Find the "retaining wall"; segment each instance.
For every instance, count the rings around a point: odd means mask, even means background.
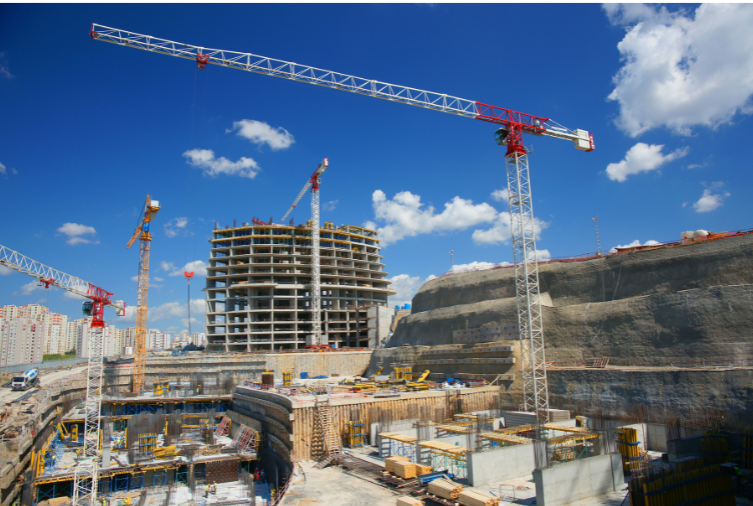
[[[494,450],[466,454],[467,464],[468,480],[471,486],[476,487],[484,486],[490,483],[520,478],[530,476],[535,467],[533,444],[524,444],[505,447]]]
[[[621,490],[625,484],[624,479],[621,458],[621,454],[607,454],[563,463],[544,469],[534,471],[534,479],[536,486],[536,501],[538,506],[557,506]]]

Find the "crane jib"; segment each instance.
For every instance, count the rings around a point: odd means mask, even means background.
[[[493,123],[511,126],[520,126],[524,132],[536,135],[543,135],[546,131],[545,124],[551,119],[531,115],[499,107],[486,104],[476,101],[478,113],[476,119]]]

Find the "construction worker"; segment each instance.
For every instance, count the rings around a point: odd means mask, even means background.
[[[126,497],[124,501],[125,505],[126,506],[130,506],[132,501],[132,499],[129,495],[129,497]]]
[[[214,481],[212,487],[212,491],[216,496],[217,490],[217,485],[216,481]]]
[[[207,483],[205,487],[205,498],[208,498],[210,487],[208,483]]]
[[[265,481],[265,473],[263,469],[262,469],[260,473],[261,480],[264,481]]]

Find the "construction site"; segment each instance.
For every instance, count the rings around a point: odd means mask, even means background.
[[[722,506],[753,503],[753,232],[681,232],[676,242],[624,248],[574,258],[541,260],[537,256],[527,154],[521,138],[529,134],[572,142],[578,151],[593,151],[593,137],[588,131],[568,129],[542,118],[462,99],[382,88],[378,81],[340,80],[333,84],[315,70],[302,74],[289,62],[251,64],[253,55],[190,46],[92,24],[91,39],[193,60],[200,70],[211,64],[340,89],[494,123],[498,144],[505,147],[515,264],[485,270],[451,273],[425,282],[393,329],[388,297],[394,295],[375,229],[319,222],[319,186],[329,159],[322,160],[280,222],[257,220],[214,230],[209,245],[205,292],[207,347],[202,350],[149,352],[145,348],[152,235],[149,228],[161,206],[148,195],[128,247],[140,242],[135,315],[137,329],[133,353],[104,359],[104,309],[125,315],[125,303],[106,290],[0,246],[1,265],[84,298],[83,312],[93,319],[88,355],[74,368],[42,369],[40,384],[29,392],[2,391],[0,413],[0,506],[127,506],[338,505],[456,506],[541,505]],[[284,221],[310,189],[312,213],[304,226]]]

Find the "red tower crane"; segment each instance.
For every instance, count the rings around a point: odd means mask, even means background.
[[[36,278],[44,288],[55,286],[91,300],[82,303],[84,315],[91,317],[91,336],[89,341],[87,385],[85,405],[85,427],[82,456],[74,470],[73,504],[81,504],[96,505],[100,435],[99,423],[102,394],[104,335],[104,310],[107,305],[114,308],[118,316],[125,316],[125,302],[112,299],[113,294],[81,279],[51,268],[10,249],[0,245],[0,265]]]
[[[531,115],[473,100],[363,78],[253,54],[201,47],[100,25],[92,24],[89,34],[92,39],[147,51],[196,61],[199,69],[203,69],[209,64],[241,70],[373,97],[484,121],[500,125],[495,134],[497,143],[507,147],[505,157],[511,219],[511,230],[516,282],[516,293],[521,349],[521,364],[525,409],[536,413],[537,421],[546,423],[549,417],[547,384],[535,233],[527,151],[523,143],[523,134],[552,137],[572,141],[576,149],[589,152],[594,149],[593,135],[585,130],[565,128],[549,118]]]

